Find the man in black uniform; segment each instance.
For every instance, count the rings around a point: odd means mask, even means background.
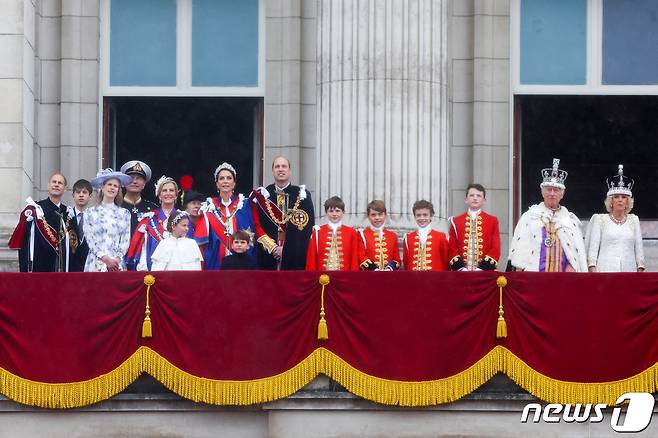
[[[138,222],[142,219],[144,213],[159,208],[156,204],[145,199],[142,199],[141,194],[145,187],[146,183],[150,181],[152,174],[150,167],[146,163],[136,160],[131,160],[121,167],[120,171],[132,177],[131,183],[127,186],[123,201],[122,207],[130,211],[131,215],[131,236],[133,235]]]
[[[19,222],[9,241],[10,248],[19,250],[19,264],[21,272],[68,272],[69,264],[72,254],[78,246],[77,227],[68,212],[67,207],[60,201],[67,189],[67,180],[62,174],[56,173],[50,177],[48,185],[48,198],[34,203],[31,197],[27,199],[27,205],[20,214]]]
[[[275,158],[272,164],[272,170],[274,182],[265,188],[261,187],[253,190],[250,198],[252,202],[252,210],[256,227],[262,229],[265,234],[257,240],[263,245],[257,245],[257,255],[260,268],[270,270],[304,270],[306,263],[306,253],[308,244],[314,224],[314,209],[310,193],[306,189],[304,185],[297,186],[290,183],[291,171],[289,160],[282,156]]]

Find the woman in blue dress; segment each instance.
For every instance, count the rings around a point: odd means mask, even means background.
[[[152,267],[152,256],[159,243],[168,236],[167,223],[173,211],[175,211],[175,205],[178,194],[178,186],[174,179],[163,175],[155,184],[155,192],[160,202],[160,207],[154,211],[147,212],[138,223],[131,240],[127,258],[130,265],[134,266],[137,271],[150,271]]]
[[[233,166],[225,162],[216,168],[214,175],[219,196],[206,199],[201,208],[201,216],[196,227],[194,237],[201,247],[205,262],[205,270],[219,270],[224,256],[231,254],[231,237],[235,231],[244,230],[252,234],[259,234],[255,228],[251,210],[248,199],[242,194],[234,194],[237,174]],[[248,251],[249,256],[254,254],[254,248],[250,247]]]

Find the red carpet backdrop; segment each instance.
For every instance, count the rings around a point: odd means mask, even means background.
[[[454,401],[478,388],[498,372],[504,373],[529,392],[546,401],[562,403],[613,403],[622,392],[655,392],[658,380],[658,274],[558,274],[512,273],[460,273],[368,272],[330,273],[323,293],[319,272],[155,272],[154,283],[138,272],[91,274],[0,274],[0,393],[23,404],[53,408],[70,408],[91,404],[116,395],[145,371],[184,398],[213,404],[238,405],[261,403],[292,395],[319,374],[327,375],[358,396],[380,403],[408,406],[432,405]]]

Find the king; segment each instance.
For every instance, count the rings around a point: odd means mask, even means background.
[[[552,168],[546,168],[541,171],[542,181],[540,185],[543,202],[532,206],[521,217],[515,229],[510,251],[511,265],[517,270],[521,270],[545,272],[587,272],[587,265],[585,247],[579,219],[565,207],[559,204],[565,195],[567,172],[559,168],[560,160],[554,158]]]

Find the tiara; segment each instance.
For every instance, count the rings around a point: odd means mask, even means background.
[[[160,190],[163,184],[170,182],[173,182],[176,186],[177,188],[177,185],[174,179],[170,177],[164,175],[159,178],[155,184],[155,194],[157,198],[160,194]]]
[[[623,174],[623,165],[619,163],[618,167],[618,171],[617,175],[611,177],[606,180],[607,185],[608,189],[607,196],[612,196],[618,194],[626,195],[627,196],[632,197],[632,190],[635,184],[634,180],[628,177]]]
[[[188,219],[190,218],[189,214],[185,211],[182,211],[178,210],[173,216],[170,221],[172,228],[176,226],[182,219]]]
[[[214,179],[217,180],[217,177],[220,171],[225,170],[227,170],[231,172],[235,178],[237,177],[237,173],[234,167],[230,164],[226,162],[221,163],[216,169],[214,173]]]
[[[568,175],[566,171],[559,169],[560,159],[554,157],[552,168],[546,168],[541,170],[542,180],[540,187],[556,187],[565,190],[565,182]]]

